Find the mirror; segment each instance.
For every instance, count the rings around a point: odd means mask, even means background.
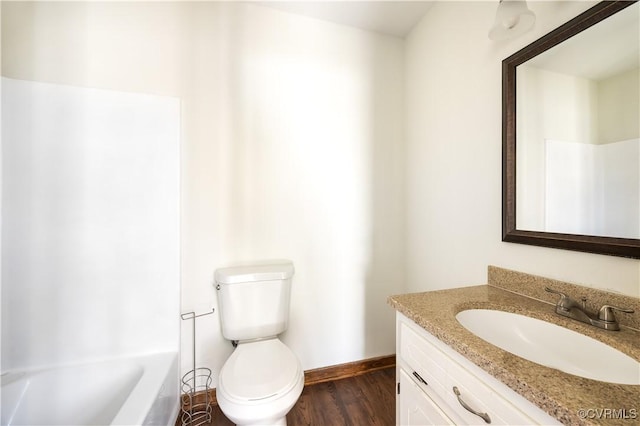
[[[603,1],[560,27],[505,59],[502,64],[503,92],[503,210],[502,241],[635,258],[640,258],[640,31],[639,23],[640,9],[638,1]]]

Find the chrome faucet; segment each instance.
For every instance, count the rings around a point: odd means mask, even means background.
[[[546,287],[545,291],[559,295],[560,297],[556,305],[556,313],[563,316],[576,320],[607,330],[616,331],[620,330],[619,324],[613,312],[615,310],[627,313],[634,313],[634,309],[627,309],[609,305],[603,305],[600,309],[597,314],[589,312],[586,308],[586,298],[582,298],[580,303],[563,293],[553,289]]]

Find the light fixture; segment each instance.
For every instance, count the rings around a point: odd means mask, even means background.
[[[496,15],[494,24],[489,32],[489,38],[493,40],[502,40],[519,36],[532,28],[535,22],[535,14],[528,8],[525,0],[500,0]]]

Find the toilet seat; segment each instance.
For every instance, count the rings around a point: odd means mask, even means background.
[[[284,396],[303,380],[302,368],[295,354],[277,338],[266,340],[240,343],[226,362],[220,372],[219,379],[219,388],[224,392],[225,398],[234,403],[243,405],[264,404]]]

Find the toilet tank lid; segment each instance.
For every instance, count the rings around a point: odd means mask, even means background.
[[[293,263],[288,260],[269,260],[234,266],[220,268],[215,271],[215,281],[219,284],[230,284],[250,282],[288,279],[292,277],[294,273]]]

